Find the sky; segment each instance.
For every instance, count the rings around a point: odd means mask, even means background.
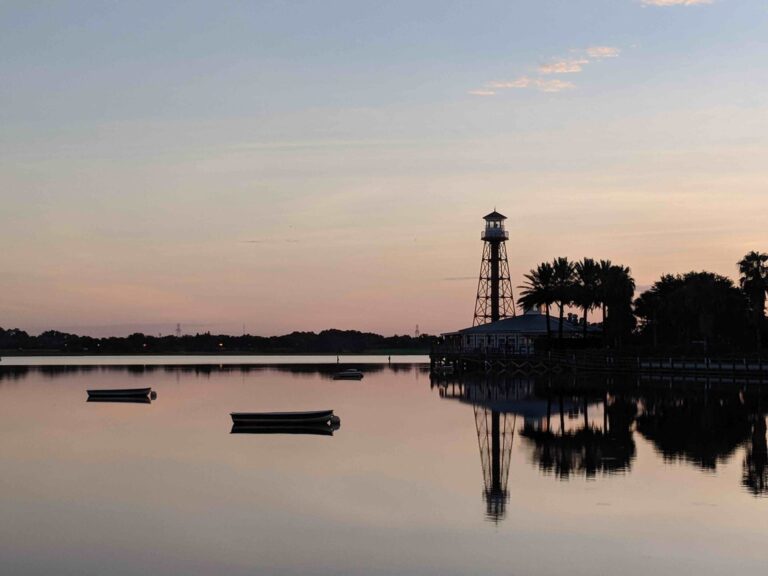
[[[605,258],[630,267],[639,287],[651,285],[661,274],[706,269],[736,278],[736,262],[749,250],[768,251],[768,5],[762,0],[513,0],[152,2],[0,1],[0,326],[36,332],[51,328],[86,334],[171,333],[179,322],[184,332],[276,334],[335,327],[391,334],[450,331],[471,324],[482,248],[482,216],[495,208],[508,217],[510,267],[515,287],[532,266],[556,256]]]

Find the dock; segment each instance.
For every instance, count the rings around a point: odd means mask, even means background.
[[[627,355],[608,351],[583,350],[573,351],[550,351],[526,355],[512,354],[503,349],[465,349],[447,346],[437,346],[430,351],[430,370],[436,374],[447,371],[454,374],[473,373],[516,374],[528,375],[582,372],[611,372],[665,374],[678,374],[756,378],[768,380],[768,358],[758,357],[691,357]]]

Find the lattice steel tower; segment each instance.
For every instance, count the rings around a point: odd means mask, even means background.
[[[505,243],[508,238],[508,233],[504,227],[504,222],[507,218],[495,210],[484,217],[486,226],[481,235],[484,245],[474,315],[473,326],[495,321],[515,315],[513,294]]]

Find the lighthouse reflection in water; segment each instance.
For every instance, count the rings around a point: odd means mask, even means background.
[[[579,476],[587,479],[630,472],[636,457],[635,433],[649,441],[666,462],[685,462],[703,470],[715,471],[744,446],[741,487],[755,495],[765,495],[768,488],[768,450],[766,440],[765,409],[760,386],[747,383],[694,383],[645,380],[636,376],[619,379],[603,377],[580,380],[574,377],[556,379],[539,376],[496,376],[472,375],[456,378],[432,375],[431,384],[443,399],[467,403],[473,409],[483,481],[483,496],[487,519],[497,523],[505,518],[510,494],[509,477],[513,446],[520,443],[531,462],[546,476],[561,480]]]

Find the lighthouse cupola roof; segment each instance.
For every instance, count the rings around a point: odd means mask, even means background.
[[[484,220],[489,221],[502,221],[507,219],[507,217],[494,210],[494,211],[485,216],[484,215]]]

